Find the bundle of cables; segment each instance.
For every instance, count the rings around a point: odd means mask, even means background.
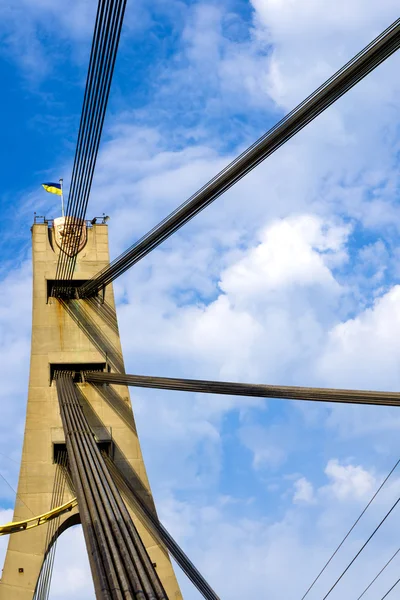
[[[99,0],[85,91],[77,144],[66,211],[65,231],[74,229],[73,236],[65,236],[62,244],[56,271],[56,280],[61,282],[56,287],[56,295],[62,295],[66,289],[73,276],[77,254],[82,233],[104,121],[119,43],[122,25],[126,6],[126,0]]]

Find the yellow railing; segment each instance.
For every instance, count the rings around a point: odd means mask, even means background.
[[[8,523],[0,527],[0,536],[27,530],[46,523],[53,519],[58,517],[65,513],[70,511],[77,506],[77,499],[73,497],[73,499],[58,507],[50,511],[39,516],[22,521]]]

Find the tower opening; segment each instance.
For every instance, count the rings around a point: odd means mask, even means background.
[[[83,373],[86,371],[105,372],[109,372],[110,370],[109,366],[107,366],[106,362],[97,362],[85,363],[49,363],[50,375],[50,386],[55,379],[57,372],[66,372],[73,373],[73,379],[75,383],[84,383],[84,378]]]
[[[65,280],[47,279],[47,303],[49,300],[49,298],[60,298],[65,300],[72,299],[79,299],[79,288],[90,280],[85,279]],[[101,291],[93,296],[98,297],[102,300],[104,300],[104,295],[103,291]]]

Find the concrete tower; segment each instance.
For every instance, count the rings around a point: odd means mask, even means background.
[[[52,502],[58,449],[63,449],[65,442],[55,384],[52,378],[55,370],[69,368],[77,372],[90,368],[123,372],[124,368],[112,287],[108,286],[104,297],[86,300],[73,300],[63,303],[51,296],[51,288],[55,275],[63,226],[62,220],[56,219],[54,224],[50,222],[35,223],[32,228],[33,282],[33,311],[30,374],[25,431],[17,497],[13,521],[19,521],[48,512]],[[176,600],[182,598],[167,551],[155,538],[135,509],[135,505],[129,491],[129,484],[155,511],[138,438],[128,391],[125,386],[101,386],[97,388],[81,382],[79,386],[87,417],[99,443],[109,454],[121,477],[121,493],[170,599]],[[48,524],[11,535],[0,584],[0,600],[31,600],[43,564]],[[106,224],[95,224],[85,229],[73,279],[88,280],[109,262],[108,229]],[[64,529],[80,520],[77,508],[68,515],[60,518],[60,528]],[[74,497],[74,491],[68,483],[65,488],[63,503]]]

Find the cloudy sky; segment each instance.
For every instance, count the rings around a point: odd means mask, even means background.
[[[296,385],[336,386],[400,390],[400,322],[399,247],[400,55],[395,55],[219,200],[114,284],[127,371],[136,373]],[[111,254],[116,256],[215,174],[398,17],[398,0],[248,0],[153,0],[129,0],[88,217],[108,213]],[[254,598],[300,600],[312,580],[400,455],[400,417],[396,409],[342,406],[133,390],[132,400],[148,471],[161,519],[224,600]],[[34,211],[51,218],[59,215],[58,198],[41,191],[40,182],[70,177],[96,8],[94,0],[53,0],[0,0],[0,129],[2,133],[0,180],[1,225],[0,304],[0,351],[2,371],[0,398],[0,521],[11,520],[14,495],[2,476],[16,488],[23,432],[29,361],[31,306],[30,228]],[[81,533],[78,527],[66,533],[59,542],[51,599],[94,599]],[[398,511],[383,527],[329,597],[355,600],[400,544]],[[400,493],[400,471],[395,473],[308,598],[321,600]],[[398,578],[400,554],[363,598],[379,600]],[[201,597],[177,570],[185,600]],[[1,562],[8,540],[1,538]]]

